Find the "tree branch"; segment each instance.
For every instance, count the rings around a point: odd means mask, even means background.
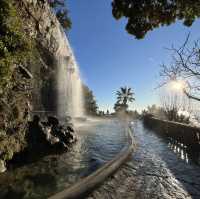
[[[200,98],[199,98],[195,96],[190,94],[184,89],[183,91],[188,98],[191,99],[198,101],[200,101]]]

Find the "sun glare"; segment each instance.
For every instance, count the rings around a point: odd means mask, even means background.
[[[178,91],[182,91],[184,89],[185,85],[184,81],[179,80],[177,81],[171,81],[170,84],[170,89],[177,90]]]

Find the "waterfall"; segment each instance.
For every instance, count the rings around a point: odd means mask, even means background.
[[[73,52],[71,48],[68,40],[65,33],[60,25],[58,28],[58,34],[56,35],[56,39],[57,41],[59,46],[56,54],[57,64],[57,113],[59,117],[64,117],[69,116],[73,118],[76,117],[83,117],[84,114],[83,97],[82,82],[80,76],[79,68],[74,56]]]

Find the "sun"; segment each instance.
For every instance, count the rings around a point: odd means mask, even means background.
[[[170,82],[170,89],[178,91],[182,91],[185,87],[185,82],[180,80],[174,80]]]

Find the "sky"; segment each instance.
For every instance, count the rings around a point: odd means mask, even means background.
[[[114,104],[116,100],[115,92],[122,86],[127,86],[132,88],[135,94],[136,101],[131,106],[132,109],[136,109],[140,111],[148,105],[159,103],[158,91],[154,88],[159,84],[160,80],[159,73],[161,63],[170,64],[170,52],[166,48],[171,46],[172,44],[177,47],[184,43],[188,32],[192,41],[200,38],[200,20],[197,20],[190,28],[183,26],[181,21],[167,27],[162,27],[149,32],[143,40],[136,40],[133,36],[128,34],[125,29],[126,19],[119,20],[115,20],[112,15],[111,0],[68,0],[67,3],[70,13],[70,17],[72,21],[72,29],[69,31],[68,36],[76,58],[79,65],[83,82],[93,91],[100,109],[103,110],[112,110]]]

